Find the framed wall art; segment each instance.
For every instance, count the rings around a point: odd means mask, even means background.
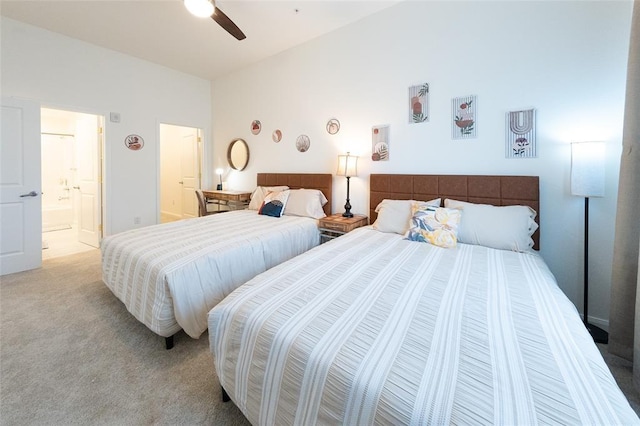
[[[413,86],[409,88],[409,123],[421,123],[429,120],[429,83],[424,83],[422,84]]]
[[[381,125],[379,126],[374,126],[372,129],[372,161],[389,161],[389,145],[390,125]]]
[[[533,158],[537,157],[537,149],[535,129],[536,125],[536,113],[535,109],[528,109],[530,110],[513,111],[506,113],[506,133],[505,154],[506,158]]]
[[[451,106],[452,110],[452,139],[464,139],[475,138],[477,135],[477,124],[476,120],[477,102],[476,96],[472,95],[470,96],[453,98]]]

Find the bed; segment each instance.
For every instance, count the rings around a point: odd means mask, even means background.
[[[173,346],[173,335],[182,329],[191,337],[198,338],[207,328],[207,314],[210,309],[238,286],[262,272],[319,244],[319,235],[316,218],[293,216],[272,217],[258,214],[256,210],[240,210],[135,229],[106,237],[101,243],[103,281],[136,319],[160,336],[165,337],[167,350]],[[326,198],[324,212],[331,212],[332,178],[331,174],[301,174],[261,173],[257,175],[257,188],[287,187],[291,189],[320,190]]]
[[[426,200],[452,198],[477,204],[538,206],[538,177],[476,176],[371,175],[372,226],[360,228],[267,271],[237,289],[209,313],[209,340],[215,368],[223,389],[253,425],[370,424],[640,424],[614,380],[573,305],[560,290],[551,272],[535,250],[516,251],[460,242],[453,249],[407,240],[396,232],[381,232],[376,210],[383,200]],[[537,223],[529,227],[531,246],[539,246]],[[462,208],[461,217],[473,217],[473,209]]]

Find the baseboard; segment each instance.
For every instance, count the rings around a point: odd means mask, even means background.
[[[162,223],[167,222],[181,220],[183,216],[174,213],[163,211],[161,211],[161,221]]]
[[[593,316],[589,316],[588,318],[588,322],[608,332],[609,330],[609,321],[604,319],[595,317]],[[583,315],[581,313],[581,318],[584,319]]]

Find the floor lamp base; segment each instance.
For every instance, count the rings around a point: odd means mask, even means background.
[[[599,343],[608,344],[608,333],[604,330],[594,325],[587,323],[586,325],[587,329],[596,343]]]

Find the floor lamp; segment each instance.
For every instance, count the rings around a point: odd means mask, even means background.
[[[572,195],[584,197],[585,202],[584,207],[584,293],[583,318],[585,326],[596,343],[608,343],[608,333],[602,329],[589,323],[588,318],[588,242],[589,220],[589,197],[604,197],[605,171],[605,146],[603,142],[577,142],[571,144],[571,191]]]
[[[357,156],[351,156],[348,151],[347,154],[338,156],[338,168],[336,174],[338,176],[345,176],[347,180],[347,194],[346,198],[345,211],[342,215],[344,217],[353,217],[353,213],[351,213],[351,206],[349,196],[349,187],[350,177],[357,176]]]

